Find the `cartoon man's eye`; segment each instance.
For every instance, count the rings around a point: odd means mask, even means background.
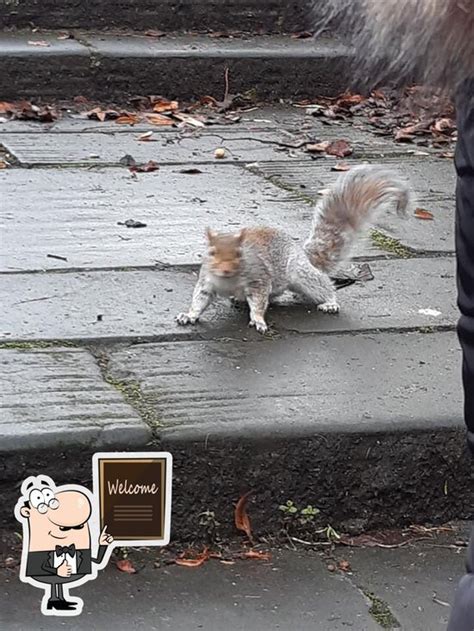
[[[42,490],[42,491],[45,503],[47,504],[54,498],[54,494],[52,490],[48,488],[46,488]]]
[[[45,499],[42,492],[36,489],[35,489],[33,490],[32,490],[29,496],[29,501],[32,507],[37,508],[42,504],[45,504]]]

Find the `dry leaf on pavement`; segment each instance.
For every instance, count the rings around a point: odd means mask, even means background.
[[[234,516],[235,524],[236,528],[244,532],[252,543],[253,540],[250,522],[246,509],[246,505],[248,498],[252,492],[252,490],[242,496],[239,500],[235,508]]]
[[[306,145],[306,150],[311,153],[324,153],[330,145],[331,143],[328,141],[322,141],[324,142],[315,143],[311,143]]]
[[[153,111],[158,113],[169,112],[178,110],[178,105],[179,107],[178,101],[170,101],[166,99],[160,99],[153,103]]]
[[[121,571],[129,574],[133,574],[137,572],[135,568],[130,560],[131,559],[121,559],[116,562],[116,567]]]
[[[0,161],[0,169],[6,169],[8,165],[5,161],[1,160]]]
[[[173,112],[173,117],[182,122],[189,125],[195,127],[202,128],[206,125],[205,124],[204,122],[194,117],[189,116],[191,115],[175,112]]]
[[[348,141],[344,140],[338,140],[331,143],[326,149],[326,154],[334,156],[341,158],[346,157],[352,154],[353,150]]]
[[[136,140],[141,141],[148,142],[157,140],[153,137],[153,131],[148,131],[138,136]]]
[[[144,173],[152,172],[157,170],[159,169],[159,165],[156,161],[150,160],[144,165],[133,165],[129,167],[129,171],[133,173],[139,172]]]
[[[346,560],[342,560],[338,563],[338,567],[341,571],[345,572],[349,572],[351,571],[351,567],[349,562]]]
[[[36,41],[28,41],[28,44],[33,46],[44,47],[49,47],[51,44],[48,42],[44,40],[38,40]]]
[[[435,218],[434,217],[433,213],[427,210],[420,208],[416,208],[414,213],[415,215],[418,219],[427,220],[432,220]]]
[[[127,113],[123,113],[114,121],[118,124],[126,124],[133,125],[137,124],[140,120],[140,119],[139,115],[132,113],[131,113],[125,112]]]
[[[157,114],[146,114],[146,120],[151,124],[161,126],[171,126],[175,124],[172,119],[165,116],[161,114],[155,113]]]
[[[252,550],[248,550],[243,553],[242,554],[242,558],[250,559],[267,560],[271,560],[271,553],[269,552],[260,551]]]
[[[144,32],[144,34],[145,36],[158,38],[162,37],[166,35],[166,32],[151,29]]]
[[[351,167],[345,162],[338,162],[330,168],[333,171],[340,171],[342,172],[350,170]]]
[[[209,552],[207,546],[200,555],[194,558],[186,558],[182,557],[175,560],[175,564],[187,567],[199,567],[210,558]]]

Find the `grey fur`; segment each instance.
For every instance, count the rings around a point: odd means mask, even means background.
[[[302,248],[291,236],[282,230],[262,230],[263,237],[255,237],[258,229],[247,229],[254,234],[254,239],[244,237],[241,247],[241,261],[237,274],[225,278],[215,275],[210,268],[210,261],[207,257],[202,264],[189,311],[178,315],[177,320],[180,325],[195,324],[208,306],[217,295],[241,301],[246,300],[250,309],[250,326],[255,326],[259,332],[266,332],[265,314],[270,300],[288,290],[306,296],[324,312],[337,313],[339,309],[333,284],[328,274],[350,256],[350,249],[360,237],[373,219],[382,213],[389,213],[393,205],[398,214],[404,214],[409,202],[408,186],[392,172],[383,167],[371,166],[359,166],[340,176],[322,202],[316,206],[310,235]]]
[[[455,87],[458,83],[471,76],[474,70],[474,0],[312,0],[314,24],[318,32],[324,30],[329,24],[334,25],[350,35],[355,57],[352,69],[357,79],[374,85],[380,81],[393,78],[403,80],[413,78],[445,87]]]

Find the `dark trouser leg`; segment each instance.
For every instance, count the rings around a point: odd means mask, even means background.
[[[458,303],[461,313],[458,328],[458,333],[463,355],[464,416],[466,424],[469,448],[474,452],[474,81],[468,81],[462,88],[457,100],[458,130],[459,138],[456,153],[456,166],[458,177],[456,207],[456,240]],[[447,631],[474,631],[474,533],[473,531],[467,559],[466,575],[460,581],[453,606]]]
[[[64,600],[63,590],[63,586],[62,583],[58,583],[56,584],[56,588],[57,598],[60,600]]]

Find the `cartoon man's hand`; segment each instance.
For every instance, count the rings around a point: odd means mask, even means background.
[[[100,535],[99,542],[99,546],[109,545],[114,541],[113,536],[107,533],[106,531],[108,526],[104,526],[104,527]]]
[[[66,562],[68,561],[64,560],[61,565],[57,567],[57,575],[61,577],[70,577],[71,573],[71,566]]]

